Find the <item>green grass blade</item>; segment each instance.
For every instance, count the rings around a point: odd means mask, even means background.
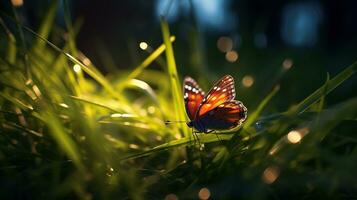
[[[185,121],[186,119],[185,109],[183,99],[181,84],[179,80],[173,49],[172,44],[170,40],[170,33],[168,24],[162,17],[161,19],[161,26],[164,43],[166,46],[166,52],[165,50],[166,55],[168,71],[170,79],[171,88],[173,100],[172,106],[174,107],[175,115],[175,120],[180,121]],[[188,128],[185,124],[179,124],[180,127],[186,137],[190,136],[190,132]]]
[[[99,107],[106,109],[113,112],[119,113],[120,111],[107,105],[97,102],[87,99],[84,97],[70,96],[68,96],[74,100],[79,101],[93,105]]]
[[[323,95],[327,95],[329,93],[341,84],[355,73],[357,69],[357,62],[355,62],[337,75],[335,77],[328,81],[322,86],[302,101],[296,106],[287,112],[288,115],[293,115],[298,114],[303,112],[320,99]]]
[[[51,2],[51,4],[48,10],[48,11],[42,21],[39,29],[38,32],[39,35],[47,39],[53,27],[54,17],[55,19],[57,8],[58,8],[59,0],[54,0],[56,1]],[[44,48],[45,44],[45,43],[42,39],[38,38],[37,39],[33,48],[34,49],[39,52]]]
[[[325,84],[328,83],[330,79],[330,76],[327,72],[326,83],[324,84],[325,86],[323,91],[323,95],[321,96],[320,101],[317,106],[317,112],[321,112],[322,111],[325,104],[325,99],[327,91],[327,88],[328,84]]]
[[[146,67],[147,67],[155,60],[165,51],[166,47],[166,45],[165,44],[161,44],[157,49],[152,52],[149,56],[126,77],[124,81],[122,81],[121,85],[125,85],[126,83],[132,79],[133,79],[140,75]],[[174,42],[175,41],[175,37],[173,36],[170,37],[170,42]]]
[[[85,65],[75,57],[68,53],[62,50],[54,44],[41,36],[28,27],[24,26],[24,29],[35,35],[37,37],[44,41],[55,50],[63,54],[71,61],[76,64],[80,65],[81,69],[103,86],[103,88],[107,90],[111,95],[119,99],[122,99],[122,96],[117,93],[117,92],[112,86],[100,72],[96,70],[93,70],[89,67]]]
[[[27,79],[31,79],[30,66],[28,59],[28,51],[25,39],[25,36],[22,28],[23,26],[21,22],[16,9],[14,8],[16,7],[12,7],[13,12],[15,19],[10,18],[15,21],[20,37],[21,44],[23,48],[22,57],[23,61],[25,65],[25,71],[24,69]]]
[[[311,123],[309,128],[313,135],[313,141],[321,141],[330,131],[344,120],[347,119],[355,117],[357,112],[357,98],[355,97],[337,105],[330,109],[325,109],[327,110],[322,111],[320,115],[316,116],[315,120]]]
[[[152,88],[151,89],[150,85],[143,81],[136,79],[131,79],[128,83],[127,87],[137,89],[144,92],[149,97],[157,104],[159,104],[158,102],[158,98],[156,94]]]
[[[194,145],[195,143],[193,142],[191,137],[186,137],[178,139],[177,139],[155,147],[147,151],[141,152],[136,154],[130,155],[121,159],[121,160],[125,160],[137,158],[149,155],[153,153],[154,153],[170,149],[177,147]],[[203,134],[198,136],[199,138],[200,143],[206,143],[219,142],[225,140],[229,140],[234,135],[232,134],[223,134],[218,136],[215,134]]]
[[[101,73],[97,70],[85,65],[74,56],[64,51],[54,44],[34,31],[30,28],[26,26],[21,24],[20,22],[4,13],[4,15],[16,23],[21,31],[22,33],[22,28],[29,32],[35,36],[39,39],[43,41],[56,51],[63,54],[71,61],[76,64],[80,65],[82,70],[84,71],[90,76],[103,86],[104,89],[108,91],[112,96],[124,101],[124,99],[112,86]],[[24,57],[25,61],[25,63],[28,63],[28,58],[27,53]]]
[[[68,31],[68,35],[69,39],[68,38],[68,43],[70,50],[71,53],[76,57],[77,57],[77,49],[75,43],[75,34],[71,18],[69,5],[67,0],[65,0],[63,1],[64,5],[64,15],[66,26]]]
[[[116,91],[100,72],[98,70],[92,69],[88,66],[85,65],[72,55],[64,51],[54,44],[34,31],[30,28],[26,26],[21,24],[17,19],[14,19],[10,16],[5,13],[1,13],[8,18],[16,23],[20,30],[21,35],[23,35],[23,33],[22,28],[35,36],[39,39],[43,41],[56,51],[63,54],[64,55],[71,61],[76,64],[80,65],[82,70],[84,71],[90,76],[103,86],[103,88],[107,90],[111,95],[119,99],[123,99],[121,95],[119,95]],[[24,57],[26,65],[28,65],[28,56],[26,53]],[[24,41],[23,42],[25,47],[23,48],[26,49],[26,45]],[[17,16],[16,12],[14,9],[15,15],[16,16]],[[23,38],[23,41],[24,37],[20,37]]]
[[[0,92],[0,96],[1,96],[5,99],[6,99],[11,102],[16,106],[23,110],[33,110],[33,106],[28,104],[29,103],[25,103],[19,99],[15,97],[9,95],[9,94],[2,92]]]
[[[34,130],[32,130],[28,128],[12,122],[7,122],[9,123],[4,123],[5,125],[10,127],[13,128],[17,129],[21,131],[23,131],[27,133],[29,133],[38,137],[43,137],[43,134],[38,132]]]
[[[0,23],[2,27],[3,27],[8,38],[7,48],[6,55],[6,59],[10,64],[14,64],[16,60],[17,47],[16,46],[16,39],[12,33],[10,31],[6,25],[1,17],[0,18]]]
[[[250,115],[249,114],[246,122],[245,122],[243,127],[246,128],[250,127],[258,118],[263,110],[267,105],[270,101],[276,94],[279,90],[279,86],[275,86],[271,92],[262,100],[256,110]]]
[[[69,136],[67,132],[64,130],[62,125],[58,119],[53,115],[49,112],[44,112],[41,117],[47,120],[44,120],[44,123],[46,123],[50,130],[49,132],[52,136],[57,142],[58,144],[71,160],[75,163],[78,168],[83,169],[83,164],[82,164],[79,152],[75,143]]]

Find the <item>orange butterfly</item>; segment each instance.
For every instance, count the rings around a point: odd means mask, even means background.
[[[189,77],[185,77],[184,82],[184,100],[187,114],[190,120],[187,124],[190,127],[194,127],[197,131],[207,133],[216,130],[232,129],[243,123],[247,117],[247,109],[240,101],[234,100],[235,94],[234,82],[233,77],[229,75],[226,75],[220,79],[206,95],[193,78]]]

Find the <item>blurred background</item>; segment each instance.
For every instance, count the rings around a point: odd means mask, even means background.
[[[238,95],[242,101],[249,102],[247,106],[254,106],[260,99],[249,91],[260,91],[264,94],[271,89],[272,85],[280,83],[281,89],[274,107],[280,110],[285,109],[292,102],[298,102],[325,82],[328,71],[332,76],[354,61],[356,57],[357,29],[355,9],[357,5],[357,1],[259,1],[207,0],[176,0],[98,1],[69,1],[73,21],[81,24],[80,31],[77,37],[78,47],[104,73],[115,70],[130,70],[139,64],[148,54],[147,50],[157,47],[162,41],[159,19],[162,15],[169,21],[172,34],[177,37],[174,47],[179,73],[182,77],[187,74],[199,80],[205,89],[224,74],[231,74],[237,79]],[[28,25],[36,30],[47,10],[51,1],[40,1],[33,0],[23,2],[26,6],[22,7]],[[356,82],[355,78],[350,80],[328,98],[327,103],[333,103],[355,95]],[[65,27],[63,6],[57,11],[56,24]],[[158,64],[153,63],[152,68],[159,68]]]

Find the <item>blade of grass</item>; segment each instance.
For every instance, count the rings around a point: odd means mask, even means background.
[[[330,78],[329,72],[328,74],[327,72],[326,81],[324,85],[325,85],[323,92],[323,95],[321,96],[320,101],[318,105],[317,112],[321,113],[320,112],[322,111],[325,104],[325,100],[327,88],[327,85],[329,84],[325,84],[329,82]]]
[[[74,100],[83,102],[94,105],[100,107],[104,108],[108,110],[116,113],[120,113],[120,111],[116,109],[106,105],[96,102],[95,102],[91,100],[83,98],[85,97],[70,96],[68,96]]]
[[[84,71],[90,76],[103,86],[104,89],[108,91],[108,93],[117,98],[118,99],[123,100],[122,96],[118,93],[117,92],[105,78],[99,71],[91,69],[91,68],[85,65],[76,58],[70,54],[64,51],[54,44],[34,31],[30,28],[26,26],[21,24],[18,20],[14,19],[10,16],[3,12],[1,12],[2,14],[17,24],[21,31],[22,33],[22,28],[29,32],[38,38],[42,40],[52,48],[56,51],[63,54],[71,61],[76,64],[80,65],[82,70]],[[26,58],[28,57],[26,53]],[[26,62],[29,60],[27,58]]]
[[[161,44],[158,48],[151,53],[142,63],[138,66],[125,78],[120,85],[119,89],[122,89],[130,80],[135,78],[141,74],[146,67],[147,67],[155,60],[165,51],[166,47],[166,45],[165,44]],[[170,42],[174,42],[175,41],[175,37],[173,36],[170,37]]]
[[[312,120],[306,122],[306,121],[302,122],[299,127],[305,127],[308,131],[304,134],[304,138],[298,148],[298,149],[294,148],[290,148],[284,153],[287,154],[294,152],[297,154],[302,151],[312,147],[317,147],[316,143],[320,143],[331,131],[334,128],[343,121],[350,118],[355,116],[357,108],[357,98],[353,98],[348,100],[333,107],[334,108],[324,110],[313,118]],[[270,150],[268,154],[275,155],[287,146],[289,146],[289,142],[287,142],[287,135],[283,135],[279,140],[277,140]]]
[[[279,86],[275,86],[271,92],[261,101],[257,108],[249,117],[249,114],[247,120],[244,124],[243,128],[246,128],[251,126],[258,118],[263,110],[267,105],[270,101],[276,94],[279,90],[280,88]]]
[[[81,69],[103,86],[103,88],[107,90],[110,94],[118,99],[123,100],[122,96],[117,93],[117,92],[106,79],[102,74],[97,71],[92,70],[92,69],[85,65],[80,61],[76,58],[70,54],[62,50],[54,44],[46,39],[39,35],[31,29],[25,26],[24,25],[25,30],[29,31],[31,33],[40,38],[53,48],[55,50],[63,54],[71,61],[76,64],[80,65]]]
[[[150,85],[143,81],[137,79],[133,79],[129,81],[128,86],[129,87],[137,89],[139,89],[147,94],[147,96],[151,98],[156,104],[159,104],[157,95],[156,94],[152,88],[151,89]]]
[[[195,144],[192,141],[191,137],[186,137],[178,139],[177,139],[155,147],[147,151],[142,152],[124,157],[120,160],[124,161],[125,160],[137,158],[149,155],[153,153],[177,147],[184,146],[190,146]],[[219,139],[216,134],[203,134],[205,135],[200,135],[198,136],[201,143],[209,143],[216,142],[224,140],[229,140],[234,135],[232,134],[227,134],[221,135],[220,134]]]
[[[64,5],[64,16],[66,25],[68,32],[68,38],[69,36],[68,43],[70,51],[73,56],[77,57],[77,49],[75,43],[75,35],[73,25],[72,23],[70,10],[69,5],[67,0],[65,0],[63,1]]]
[[[42,21],[39,29],[38,32],[39,35],[47,39],[53,26],[54,18],[55,18],[57,9],[59,4],[59,0],[56,0],[52,2],[45,16]],[[39,38],[37,38],[33,47],[33,49],[39,52],[41,52],[43,49],[45,45],[45,42]]]
[[[309,129],[312,133],[311,134],[314,139],[312,140],[315,141],[321,141],[327,134],[328,133],[342,121],[349,118],[356,116],[357,110],[357,98],[355,97],[337,105],[330,109],[327,109],[321,112],[309,125]]]
[[[25,39],[24,33],[22,27],[23,27],[22,23],[21,23],[17,12],[15,7],[13,5],[12,8],[15,19],[10,18],[15,21],[20,37],[21,44],[23,48],[22,57],[23,61],[25,65],[25,71],[24,69],[27,79],[30,80],[31,78],[30,67],[28,59],[28,51]]]
[[[8,37],[8,41],[6,55],[6,59],[10,64],[14,64],[16,60],[17,47],[16,46],[16,39],[9,29],[8,28],[1,17],[0,18],[0,23],[4,29],[7,36]]]
[[[0,96],[1,96],[11,102],[16,106],[22,109],[23,110],[33,110],[33,106],[28,104],[23,102],[17,98],[14,97],[7,94],[3,92],[0,92]]]
[[[44,119],[44,123],[46,123],[50,130],[49,132],[61,148],[76,165],[79,169],[84,169],[84,167],[81,161],[80,157],[79,152],[75,143],[64,130],[58,118],[51,114],[53,112],[45,112],[40,116]]]
[[[184,105],[181,85],[178,76],[176,64],[173,49],[172,44],[170,40],[170,33],[168,24],[163,17],[162,19],[161,17],[161,26],[164,43],[166,46],[166,52],[165,50],[166,55],[168,71],[170,79],[171,88],[173,100],[173,105],[175,113],[176,120],[178,121],[182,121],[186,120],[185,108]],[[184,124],[179,124],[179,125],[185,136],[191,136],[188,127]]]
[[[12,122],[11,122],[6,123],[5,121],[4,125],[9,126],[9,127],[17,129],[25,132],[28,133],[32,134],[38,137],[43,137],[43,134],[36,131],[32,130],[28,128],[17,124]]]
[[[285,113],[290,116],[298,114],[303,112],[320,99],[324,94],[326,95],[329,93],[345,81],[355,73],[357,69],[357,62],[355,62],[337,75],[335,77],[328,81],[314,92],[302,101],[296,106]]]

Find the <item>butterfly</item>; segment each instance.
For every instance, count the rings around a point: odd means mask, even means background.
[[[193,78],[189,77],[185,77],[183,83],[184,93],[184,99],[186,112],[190,120],[187,125],[194,128],[199,132],[208,133],[215,130],[223,130],[235,128],[243,123],[247,117],[247,109],[240,101],[234,100],[235,96],[234,78],[229,75],[225,75],[216,83],[206,95]]]

